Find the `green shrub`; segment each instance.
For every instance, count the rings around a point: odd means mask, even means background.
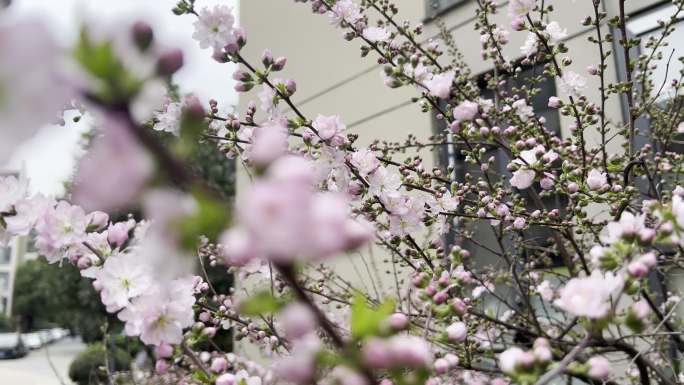
[[[79,385],[86,385],[107,384],[107,373],[105,369],[106,357],[104,345],[99,342],[91,345],[84,351],[77,356],[71,364],[69,370],[69,375],[70,379]],[[112,347],[107,351],[110,362],[110,372],[130,370],[131,359],[128,353],[124,350],[118,347]]]

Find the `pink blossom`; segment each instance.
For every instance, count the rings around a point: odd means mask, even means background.
[[[526,57],[529,57],[537,53],[539,41],[537,35],[531,32],[529,32],[524,43],[520,48],[521,53]]]
[[[549,98],[548,103],[548,107],[553,108],[558,108],[561,106],[561,102],[560,98],[556,97],[557,96],[553,96]]]
[[[520,366],[524,359],[525,352],[521,349],[517,347],[512,347],[502,352],[499,356],[499,367],[503,372],[507,374],[511,374],[515,373],[516,369]]]
[[[568,36],[567,29],[562,29],[557,21],[551,21],[545,28],[545,32],[549,35],[551,43],[557,43],[564,39]]]
[[[592,378],[598,380],[606,380],[610,376],[611,370],[611,364],[607,359],[602,356],[592,356],[587,362],[589,368],[588,375]]]
[[[128,240],[130,231],[135,227],[135,221],[131,219],[127,221],[122,222],[118,222],[110,225],[107,231],[108,236],[108,240],[112,245],[121,247]]]
[[[23,199],[14,204],[15,215],[3,217],[6,223],[7,231],[13,234],[20,235],[28,235],[39,219],[49,210],[55,206],[55,202],[53,198],[46,197],[41,194],[37,194],[32,197]]]
[[[401,186],[401,179],[398,173],[393,170],[388,170],[387,168],[380,166],[368,177],[369,189],[369,193],[376,196],[382,196],[386,194],[398,191]]]
[[[386,28],[380,27],[368,27],[364,29],[362,34],[365,39],[373,43],[380,42],[384,42],[388,40],[390,36],[389,32]]]
[[[361,148],[353,153],[351,156],[350,163],[359,170],[360,173],[365,176],[368,175],[374,171],[381,165],[374,152],[366,148]]]
[[[228,365],[228,361],[223,357],[217,357],[212,360],[210,368],[213,372],[218,373],[224,372],[227,369]]]
[[[536,290],[542,298],[546,301],[550,301],[552,300],[554,295],[554,291],[552,287],[550,282],[547,280],[545,280],[539,284],[536,288]]]
[[[455,71],[449,71],[434,75],[431,80],[426,80],[424,83],[431,95],[442,99],[446,99],[449,97],[452,85],[455,75]]]
[[[388,323],[393,330],[403,330],[408,326],[409,322],[409,320],[407,316],[401,313],[394,313],[388,317]]]
[[[562,92],[567,95],[572,96],[578,96],[582,91],[586,87],[587,83],[586,79],[580,75],[572,71],[566,71],[563,75],[559,80],[559,86]]]
[[[84,238],[87,224],[85,212],[79,206],[73,206],[66,202],[61,201],[53,208],[46,210],[36,223],[36,245],[41,252],[48,260],[51,263],[57,262],[64,256],[59,253],[67,248],[75,245],[79,245]]]
[[[131,299],[135,298],[147,292],[154,285],[149,266],[139,260],[139,256],[131,254],[110,256],[105,262],[102,268],[96,276],[98,282],[102,289],[100,293],[102,302],[106,307],[109,312],[115,312],[127,306]]]
[[[517,17],[524,16],[528,13],[532,11],[535,6],[536,0],[511,0],[508,6],[509,16],[513,18],[513,17]]]
[[[460,122],[473,120],[476,116],[478,112],[479,106],[476,102],[465,100],[455,107],[453,112],[454,116],[454,119]]]
[[[130,203],[132,199],[138,195],[146,181],[152,174],[154,170],[154,165],[152,160],[145,150],[132,135],[127,122],[120,117],[110,115],[104,118],[105,131],[104,136],[96,139],[87,155],[80,160],[76,173],[73,200],[87,210],[101,210],[108,211],[120,208]]]
[[[590,189],[595,191],[600,189],[607,184],[607,178],[606,174],[596,169],[589,170],[587,177],[587,185]]]
[[[611,309],[611,300],[622,288],[624,284],[624,278],[620,275],[616,275],[610,272],[604,274],[595,269],[589,277],[571,279],[560,291],[560,297],[553,303],[564,311],[577,316],[587,317],[593,319],[599,319],[605,317]]]
[[[232,8],[226,5],[215,5],[212,9],[204,7],[198,11],[197,19],[193,24],[195,30],[192,37],[199,42],[200,47],[204,49],[208,48],[212,48],[216,51],[220,50],[225,46],[235,42],[234,27],[235,20]]]
[[[249,159],[257,165],[266,165],[283,155],[287,151],[288,147],[287,141],[288,137],[286,128],[276,122],[269,122],[269,123],[256,128],[252,140],[252,145],[249,154]]]
[[[317,323],[316,319],[309,307],[298,302],[290,304],[282,310],[278,317],[284,330],[286,338],[291,339],[298,339],[315,330]]]
[[[234,227],[224,232],[220,238],[220,252],[228,266],[243,266],[250,262],[255,257],[259,255],[259,249],[250,235],[245,229],[238,227]]]
[[[337,26],[342,26],[343,22],[348,24],[353,25],[362,18],[361,10],[357,4],[350,0],[339,0],[333,5],[332,9],[329,13],[331,19],[331,23]]]
[[[230,373],[227,373],[223,374],[218,377],[217,378],[215,382],[216,385],[235,385],[235,378],[234,374]]]
[[[328,116],[318,115],[311,125],[317,130],[319,136],[322,140],[326,141],[332,146],[339,146],[348,142],[344,132],[346,127],[338,115]]]
[[[461,322],[456,322],[448,326],[446,330],[449,340],[453,342],[460,342],[464,341],[467,335],[467,327],[465,323]]]

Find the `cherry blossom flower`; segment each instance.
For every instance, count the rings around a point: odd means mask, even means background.
[[[27,197],[28,193],[28,179],[24,178],[18,178],[14,176],[7,176],[3,177],[0,177],[0,213],[7,213],[11,212],[16,204]]]
[[[534,111],[532,106],[527,105],[527,103],[524,99],[520,99],[515,101],[512,105],[518,117],[523,121],[527,121],[534,116]]]
[[[552,300],[554,296],[554,292],[553,288],[548,280],[545,280],[539,284],[536,288],[536,290],[542,298],[542,299],[546,301],[550,301]]]
[[[508,7],[509,14],[512,18],[523,16],[530,12],[535,6],[536,0],[510,0]]]
[[[115,312],[129,305],[131,300],[145,293],[152,287],[153,281],[151,274],[150,268],[145,262],[141,262],[138,255],[128,254],[115,255],[107,259],[95,277],[102,289],[100,293],[102,301],[109,312]]]
[[[636,216],[629,212],[623,212],[618,222],[610,222],[607,224],[605,234],[601,235],[601,240],[607,244],[611,244],[618,241],[624,237],[630,238],[635,236],[645,229],[645,215],[641,214]]]
[[[360,173],[365,176],[369,175],[377,169],[381,165],[375,153],[367,148],[361,148],[353,153],[350,158],[350,162],[353,166],[357,168]]]
[[[4,219],[6,223],[7,231],[16,235],[28,235],[31,230],[35,225],[39,218],[43,216],[45,212],[55,206],[55,202],[53,198],[45,196],[41,194],[37,194],[31,197],[23,199],[14,204],[15,215],[5,217]]]
[[[450,341],[455,342],[460,342],[464,341],[467,335],[467,327],[465,323],[461,322],[455,322],[447,327],[446,331],[448,337]]]
[[[154,116],[155,122],[152,128],[158,131],[168,132],[177,137],[180,133],[180,120],[182,115],[183,105],[179,102],[168,102],[165,106],[163,110],[155,113]]]
[[[618,274],[616,275],[611,272],[602,273],[596,269],[589,277],[571,279],[560,291],[560,297],[553,303],[558,307],[565,311],[576,316],[587,317],[591,319],[599,319],[605,317],[611,309],[611,298],[617,294],[622,288],[624,284],[624,278]]]
[[[588,374],[591,378],[598,380],[603,381],[608,379],[611,373],[611,364],[607,359],[602,356],[592,356],[587,362],[589,367]]]
[[[587,177],[587,185],[589,189],[594,191],[599,190],[604,187],[607,183],[607,175],[597,169],[593,169],[588,172]]]
[[[568,36],[567,29],[562,29],[559,23],[555,21],[551,21],[545,28],[545,32],[549,34],[551,42],[555,44],[566,38]]]
[[[350,0],[338,0],[333,6],[329,13],[332,24],[341,27],[344,21],[348,24],[353,25],[362,18],[362,14],[359,6]]]
[[[362,36],[367,40],[374,43],[379,42],[384,42],[388,40],[390,36],[389,32],[386,28],[382,27],[368,27],[363,30]]]
[[[322,140],[326,141],[332,146],[339,146],[348,142],[344,132],[346,127],[338,115],[328,116],[318,115],[311,125],[317,130],[319,136]]]
[[[467,100],[462,102],[454,108],[453,115],[454,113],[454,119],[460,122],[473,120],[476,116],[478,112],[479,107],[477,103]]]
[[[530,361],[527,353],[521,349],[517,347],[512,347],[502,352],[499,356],[499,367],[504,373],[511,374],[515,373],[516,370],[521,364]]]
[[[79,245],[85,236],[87,223],[86,216],[84,210],[77,206],[73,206],[64,201],[61,201],[53,208],[46,210],[36,223],[36,246],[51,264],[60,260],[64,257],[61,253],[70,246]]]
[[[537,53],[539,40],[536,34],[529,32],[524,43],[520,48],[521,53],[526,57],[529,57]]]
[[[398,191],[401,186],[401,179],[398,173],[389,170],[384,167],[380,166],[368,177],[369,189],[369,193],[376,196],[382,196],[388,193]]]
[[[566,71],[563,75],[559,80],[559,87],[563,93],[569,96],[578,96],[586,86],[587,84],[586,78],[583,77],[575,72],[571,71]]]
[[[529,168],[533,166],[537,163],[537,149],[522,151],[520,156],[523,160],[517,159],[512,162],[519,165],[519,169],[514,172],[510,180],[511,185],[519,189],[525,189],[530,187],[533,183],[537,172]]]
[[[120,208],[126,205],[141,192],[143,186],[154,170],[154,164],[149,154],[132,135],[128,123],[117,116],[107,115],[104,122],[105,131],[103,136],[96,139],[87,155],[80,160],[76,173],[73,200],[89,211],[95,209],[108,211]]]
[[[455,71],[449,71],[435,75],[430,79],[425,81],[424,84],[427,88],[431,95],[443,99],[447,99],[450,94],[451,88],[455,75]]]
[[[198,12],[197,20],[193,24],[195,30],[192,37],[199,42],[201,49],[212,48],[217,51],[230,44],[235,42],[234,29],[235,20],[232,8],[226,5],[216,5],[210,9],[206,7],[202,8]]]

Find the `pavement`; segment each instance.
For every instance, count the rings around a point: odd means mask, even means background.
[[[17,359],[6,359],[0,360],[0,385],[70,385],[72,384],[68,376],[68,370],[71,362],[76,355],[85,349],[85,345],[77,338],[68,337],[59,341],[37,350],[32,350],[27,356]]]

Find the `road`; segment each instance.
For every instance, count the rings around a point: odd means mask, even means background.
[[[79,339],[71,338],[66,338],[62,340],[41,349],[31,351],[28,356],[18,359],[0,360],[0,384],[5,385],[70,385],[71,382],[68,377],[68,369],[71,362],[75,356],[86,347]],[[50,365],[51,360],[57,372],[62,379],[63,383],[58,379],[57,375]],[[48,361],[48,352],[50,359]]]

